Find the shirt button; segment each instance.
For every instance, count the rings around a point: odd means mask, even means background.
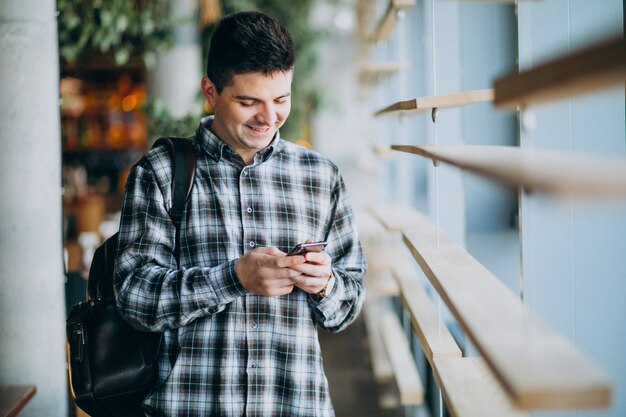
[[[252,363],[251,366],[251,368],[256,368],[257,366],[257,364],[256,363]]]
[[[258,325],[256,322],[253,322],[251,325],[252,329],[257,329]]]
[[[250,241],[249,244],[250,247],[253,248],[254,248],[256,244],[255,243],[254,241]]]
[[[249,207],[246,209],[247,213],[252,213],[253,209],[250,207]]]

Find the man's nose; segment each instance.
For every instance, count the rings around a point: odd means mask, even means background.
[[[270,126],[275,124],[278,118],[277,114],[276,109],[272,104],[266,104],[262,106],[260,111],[257,115],[257,121]]]

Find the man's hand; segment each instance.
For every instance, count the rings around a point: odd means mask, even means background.
[[[316,294],[326,287],[331,275],[331,257],[325,252],[309,252],[302,256],[306,259],[306,263],[302,263],[292,267],[296,271],[302,274],[294,277],[295,286],[308,293]]]
[[[241,283],[246,290],[256,294],[270,296],[276,296],[288,294],[292,292],[294,284],[301,272],[295,268],[301,266],[306,262],[304,256],[286,256],[285,253],[274,247],[260,247],[248,252],[236,261],[235,266],[236,273]]]

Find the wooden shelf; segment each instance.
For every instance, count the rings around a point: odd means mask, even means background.
[[[369,211],[385,228],[389,232],[400,232],[419,226],[424,223],[424,215],[417,210],[407,206],[394,206],[389,205],[385,206],[369,206]]]
[[[364,278],[365,282],[366,290],[368,294],[387,297],[399,295],[399,289],[396,281],[391,274],[392,260],[391,262],[392,250],[387,241],[383,240],[377,237],[385,231],[374,218],[367,213],[362,213],[362,215],[369,219],[370,223],[374,228],[373,230],[369,229],[366,233],[373,238],[363,238],[363,247],[366,257],[371,260],[369,262],[368,272]]]
[[[375,112],[373,116],[378,116],[391,113],[402,112],[412,114],[416,114],[431,110],[435,108],[443,108],[460,107],[476,103],[492,101],[494,97],[494,89],[484,89],[466,92],[447,95],[420,97],[405,101],[398,102]]]
[[[397,25],[400,16],[409,8],[415,5],[415,0],[390,0],[388,7],[384,15],[375,28],[373,32],[369,37],[369,42],[374,43],[387,41]]]
[[[538,66],[527,71],[502,77],[494,81],[495,93],[494,104],[498,107],[517,108],[563,98],[572,95],[619,84],[623,86],[626,79],[626,45],[623,35],[618,38],[603,43],[571,54]]]
[[[387,256],[391,256],[392,272],[399,289],[399,293],[405,309],[411,318],[412,324],[427,359],[433,367],[433,358],[442,357],[461,357],[462,353],[446,326],[439,318],[439,314],[431,299],[426,292],[416,271],[417,266],[405,248],[394,248]],[[372,206],[368,209],[378,221],[391,233],[396,233],[418,227],[428,220],[418,211],[408,206]]]
[[[15,417],[20,413],[36,393],[36,387],[33,385],[2,385],[0,388],[0,417]]]
[[[380,319],[380,330],[385,348],[389,359],[400,396],[400,403],[405,406],[422,404],[424,397],[424,390],[415,361],[412,355],[408,342],[398,318],[392,311],[386,311]]]
[[[412,323],[426,357],[433,367],[434,365],[433,359],[444,357],[461,357],[462,353],[446,326],[440,317],[436,307],[426,292],[415,270],[416,265],[412,261],[412,265],[401,262],[392,271],[397,279],[403,304],[411,319]]]
[[[372,85],[376,84],[398,72],[409,67],[408,62],[388,62],[386,63],[368,63],[360,65],[358,77],[360,82],[364,84]]]
[[[483,416],[488,417],[524,417],[528,414],[515,408],[481,358],[462,358],[461,351],[445,325],[441,322],[436,308],[425,290],[415,269],[416,265],[402,256],[402,252],[398,251],[399,255],[393,271],[401,291],[401,298],[405,309],[411,318],[412,324],[427,359],[431,365],[438,384],[441,389],[449,411],[453,417]],[[369,209],[389,232],[418,227],[428,221],[418,210],[404,206],[383,206]]]
[[[368,340],[373,373],[377,383],[384,384],[393,381],[393,371],[388,357],[383,344],[382,339],[379,322],[378,322],[382,312],[391,309],[386,306],[387,300],[379,296],[370,296],[366,301],[364,307],[364,316]]]
[[[373,4],[373,0],[357,0],[356,6],[357,26],[357,38],[361,41],[366,42],[368,39],[368,35],[367,31],[373,18],[375,14],[375,8]]]
[[[539,317],[524,305],[516,295],[471,256],[467,251],[444,236],[437,237],[435,226],[424,219],[418,227],[404,232],[403,239],[427,277],[478,350],[516,406],[525,409],[563,409],[608,407],[611,402],[611,385],[606,375],[580,353],[573,345],[542,322]]]
[[[379,157],[383,159],[391,158],[395,156],[393,150],[387,145],[375,145],[373,146],[372,147],[372,152]]]
[[[387,297],[399,295],[399,289],[397,283],[391,274],[390,267],[389,269],[383,270],[378,273],[372,270],[368,272],[368,276],[366,279],[365,283],[367,287],[367,291],[373,294]]]
[[[528,413],[515,408],[503,391],[482,358],[472,357],[470,358],[439,358],[435,359],[434,375],[440,387],[448,409],[453,417],[472,417],[476,416],[487,417],[526,417]]]
[[[561,197],[612,197],[623,198],[626,194],[626,158],[603,158],[501,146],[447,145],[425,145],[421,146],[393,145],[392,149],[424,156],[435,161],[440,161],[509,185],[519,186],[529,192],[542,192]]]

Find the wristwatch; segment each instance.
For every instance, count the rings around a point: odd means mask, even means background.
[[[332,289],[334,282],[333,280],[334,278],[332,271],[331,271],[328,276],[328,280],[325,287],[316,294],[321,298],[325,298],[327,295]]]

